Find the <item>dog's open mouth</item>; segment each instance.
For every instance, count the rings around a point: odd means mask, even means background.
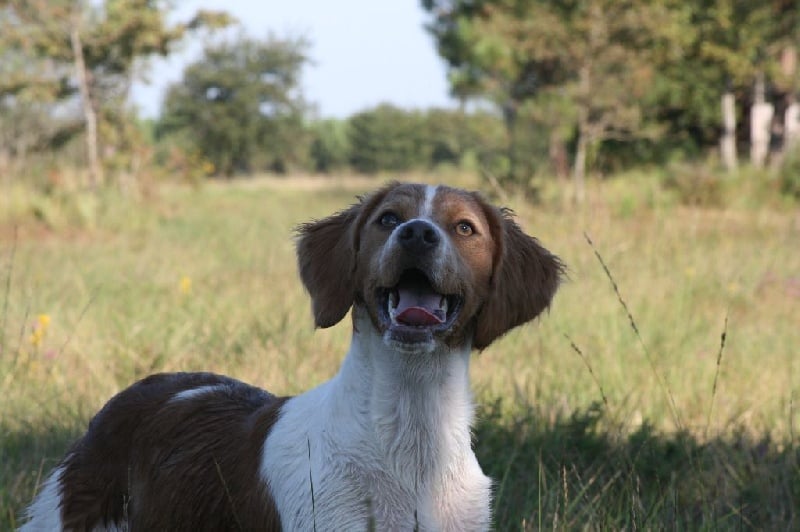
[[[440,293],[433,286],[425,274],[418,270],[413,269],[403,272],[397,284],[392,287],[379,289],[378,302],[381,315],[389,330],[402,341],[413,342],[425,340],[434,332],[447,329],[451,325],[461,308],[462,298],[457,295]]]

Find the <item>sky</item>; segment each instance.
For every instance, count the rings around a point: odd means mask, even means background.
[[[316,106],[318,116],[342,118],[384,102],[406,108],[451,107],[456,103],[449,97],[444,63],[436,53],[434,42],[422,27],[427,18],[418,0],[178,0],[170,21],[187,21],[199,9],[227,11],[240,21],[246,35],[264,39],[271,33],[279,37],[306,37],[310,42],[311,64],[304,70],[301,83],[305,99]],[[199,38],[191,38],[167,59],[152,59],[148,73],[149,83],[136,82],[130,95],[144,117],[158,116],[166,87],[180,80],[184,65],[202,57],[202,44]]]

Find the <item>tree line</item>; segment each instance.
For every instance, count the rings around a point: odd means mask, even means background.
[[[487,98],[501,110],[509,137],[510,179],[517,178],[515,158],[518,130],[536,122],[547,130],[552,167],[562,174],[570,171],[579,181],[588,169],[605,161],[661,162],[678,157],[699,157],[720,146],[726,167],[736,167],[736,146],[749,143],[785,147],[788,132],[796,132],[797,47],[800,36],[800,6],[794,0],[698,0],[690,3],[677,0],[421,0],[430,17],[429,30],[449,68],[449,79],[454,94],[463,99]],[[763,165],[768,149],[756,148],[753,164]]]
[[[389,104],[382,104],[356,113],[345,119],[313,119],[313,105],[303,98],[300,73],[308,60],[306,40],[271,38],[262,40],[240,37],[235,40],[207,47],[202,58],[186,67],[182,81],[171,86],[167,92],[161,117],[152,124],[155,142],[172,153],[178,152],[197,162],[205,174],[229,176],[267,172],[285,173],[300,172],[327,173],[353,171],[369,174],[385,171],[426,170],[442,164],[479,166],[503,171],[504,131],[501,120],[492,113],[484,111],[467,112],[447,109],[405,110]],[[192,164],[183,169],[193,171]]]
[[[504,184],[526,184],[534,174],[571,176],[579,183],[588,172],[609,172],[633,166],[718,157],[725,168],[735,169],[745,147],[756,167],[783,158],[800,130],[800,112],[796,100],[800,6],[792,0],[700,0],[691,3],[678,0],[420,0],[429,20],[426,27],[448,68],[449,88],[459,103],[456,109],[404,110],[385,103],[343,119],[320,119],[303,95],[301,72],[309,62],[309,42],[300,38],[286,37],[210,39],[201,58],[186,67],[181,80],[168,89],[160,117],[143,122],[127,102],[130,85],[150,56],[171,54],[175,46],[197,32],[211,33],[236,23],[224,12],[199,12],[184,23],[167,23],[168,4],[143,0],[107,0],[101,3],[71,0],[0,0],[0,173],[11,175],[30,160],[73,160],[88,167],[90,184],[103,180],[103,173],[140,172],[153,167],[196,176],[228,176],[261,172],[372,172],[426,169],[444,164],[476,169]]]

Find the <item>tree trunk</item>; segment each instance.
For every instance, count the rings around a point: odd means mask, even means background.
[[[784,116],[784,144],[783,148],[785,152],[796,149],[798,144],[800,141],[800,104],[796,101],[793,100],[786,109]]]
[[[575,203],[582,204],[585,199],[585,175],[586,159],[587,141],[585,129],[582,124],[579,128],[577,144],[573,172],[573,176],[574,194],[573,198]]]
[[[569,164],[567,150],[565,143],[558,131],[558,127],[553,127],[550,134],[548,152],[551,168],[558,180],[562,181],[566,180],[569,174]]]
[[[512,99],[507,102],[503,107],[503,115],[508,137],[508,149],[507,154],[509,166],[508,171],[508,175],[502,177],[506,183],[513,183],[516,181],[517,165],[517,159],[516,155],[517,147],[517,119],[518,115],[517,108],[517,102]]]
[[[737,169],[736,138],[735,134],[736,128],[735,103],[735,96],[728,88],[722,97],[721,105],[723,126],[720,144],[721,158],[724,166],[730,173]]]
[[[578,115],[578,136],[573,171],[574,196],[573,197],[574,201],[579,204],[584,202],[585,197],[585,186],[586,154],[589,139],[588,138],[590,125],[589,120],[589,114],[591,82],[591,75],[589,63],[582,66],[579,70],[579,82]]]
[[[751,110],[751,162],[755,168],[762,168],[765,164],[769,149],[771,123],[774,111],[773,105],[765,101],[765,97],[764,78],[763,73],[758,73],[754,89],[754,100]]]
[[[71,30],[71,40],[80,95],[81,95],[83,113],[86,125],[86,147],[89,170],[89,188],[95,189],[102,180],[102,169],[99,161],[97,131],[97,116],[92,101],[79,31],[76,23]]]
[[[782,148],[782,157],[792,151],[797,150],[800,142],[800,104],[797,100],[796,81],[792,83],[790,90],[789,104],[784,114],[784,140]],[[782,73],[787,79],[796,80],[798,56],[796,46],[788,45],[782,50],[781,61]]]

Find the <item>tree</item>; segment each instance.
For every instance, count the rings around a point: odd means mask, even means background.
[[[384,104],[355,114],[349,119],[349,143],[351,147],[350,163],[355,170],[365,173],[373,173],[384,170],[393,171],[404,171],[420,165],[424,158],[421,151],[423,139],[420,133],[422,129],[422,118],[418,113],[408,112],[388,104]]]
[[[213,163],[216,173],[227,176],[261,170],[284,171],[304,161],[307,152],[303,122],[306,105],[299,88],[301,70],[307,61],[307,42],[302,39],[279,39],[272,36],[264,42],[241,37],[233,41],[207,47],[202,58],[185,69],[182,80],[168,89],[162,118],[158,127],[158,137],[163,137],[182,133],[193,148]]]
[[[561,64],[571,65],[570,80],[564,87],[575,108],[576,122],[576,144],[573,169],[577,201],[582,201],[588,150],[597,149],[605,140],[627,141],[658,136],[658,127],[645,116],[644,102],[656,75],[655,65],[659,50],[673,44],[680,20],[674,11],[654,1],[637,1],[595,0],[587,4],[579,3],[570,12],[562,12],[562,19],[571,38],[563,51],[566,55]]]
[[[435,15],[429,29],[436,39],[439,51],[448,63],[451,86],[454,92],[469,97],[480,96],[489,98],[503,111],[509,137],[510,179],[516,179],[519,120],[542,119],[552,131],[551,144],[564,143],[574,130],[576,137],[574,174],[579,180],[583,177],[587,150],[608,138],[631,138],[646,131],[640,101],[654,75],[650,52],[677,24],[672,11],[655,1],[644,0],[583,2],[534,0],[423,0],[423,6]],[[550,149],[555,159],[565,152],[556,146]]]
[[[327,173],[344,168],[350,159],[350,148],[348,136],[348,122],[337,119],[327,119],[316,122],[311,126],[313,139],[310,148],[310,154],[314,171]]]
[[[523,181],[528,176],[518,175],[518,155],[520,151],[518,131],[520,115],[526,102],[531,101],[543,88],[560,83],[566,71],[559,63],[562,58],[554,51],[558,49],[560,41],[566,41],[562,25],[553,24],[552,15],[545,1],[521,2],[510,0],[422,0],[423,7],[434,15],[427,27],[436,41],[438,51],[448,64],[451,90],[459,99],[485,98],[494,103],[502,113],[507,133],[507,170],[501,178],[507,181]],[[549,42],[548,46],[532,46],[535,42]]]
[[[171,25],[166,22],[168,3],[155,0],[106,0],[103,4],[81,0],[0,0],[0,49],[3,53],[3,64],[10,57],[13,61],[5,76],[0,81],[0,98],[4,106],[45,105],[53,108],[52,114],[62,114],[70,109],[70,104],[79,97],[83,125],[86,133],[87,158],[90,168],[90,181],[94,186],[101,178],[100,154],[113,152],[118,145],[125,142],[128,117],[122,112],[138,64],[152,55],[167,55],[174,44],[182,39],[188,31],[204,27],[215,28],[229,25],[233,20],[224,13],[200,11],[188,22]],[[75,133],[74,119],[53,134],[55,138],[66,133]],[[104,143],[103,150],[99,147],[101,132]]]
[[[757,79],[763,76],[769,81],[769,88],[774,95],[791,97],[796,85],[796,72],[788,75],[780,70],[780,59],[785,51],[797,46],[797,29],[800,22],[800,4],[792,0],[774,0],[759,2],[744,0],[703,0],[695,2],[676,2],[669,6],[681,21],[672,40],[672,49],[664,50],[655,58],[656,74],[651,90],[646,97],[645,104],[665,129],[661,143],[663,147],[691,154],[705,148],[716,148],[722,133],[724,146],[723,153],[730,168],[735,168],[735,131],[729,131],[736,123],[748,125],[747,115],[741,111],[750,107],[756,98],[754,91]],[[739,112],[735,116],[730,113],[734,103]],[[726,121],[722,120],[722,106],[726,109]]]

